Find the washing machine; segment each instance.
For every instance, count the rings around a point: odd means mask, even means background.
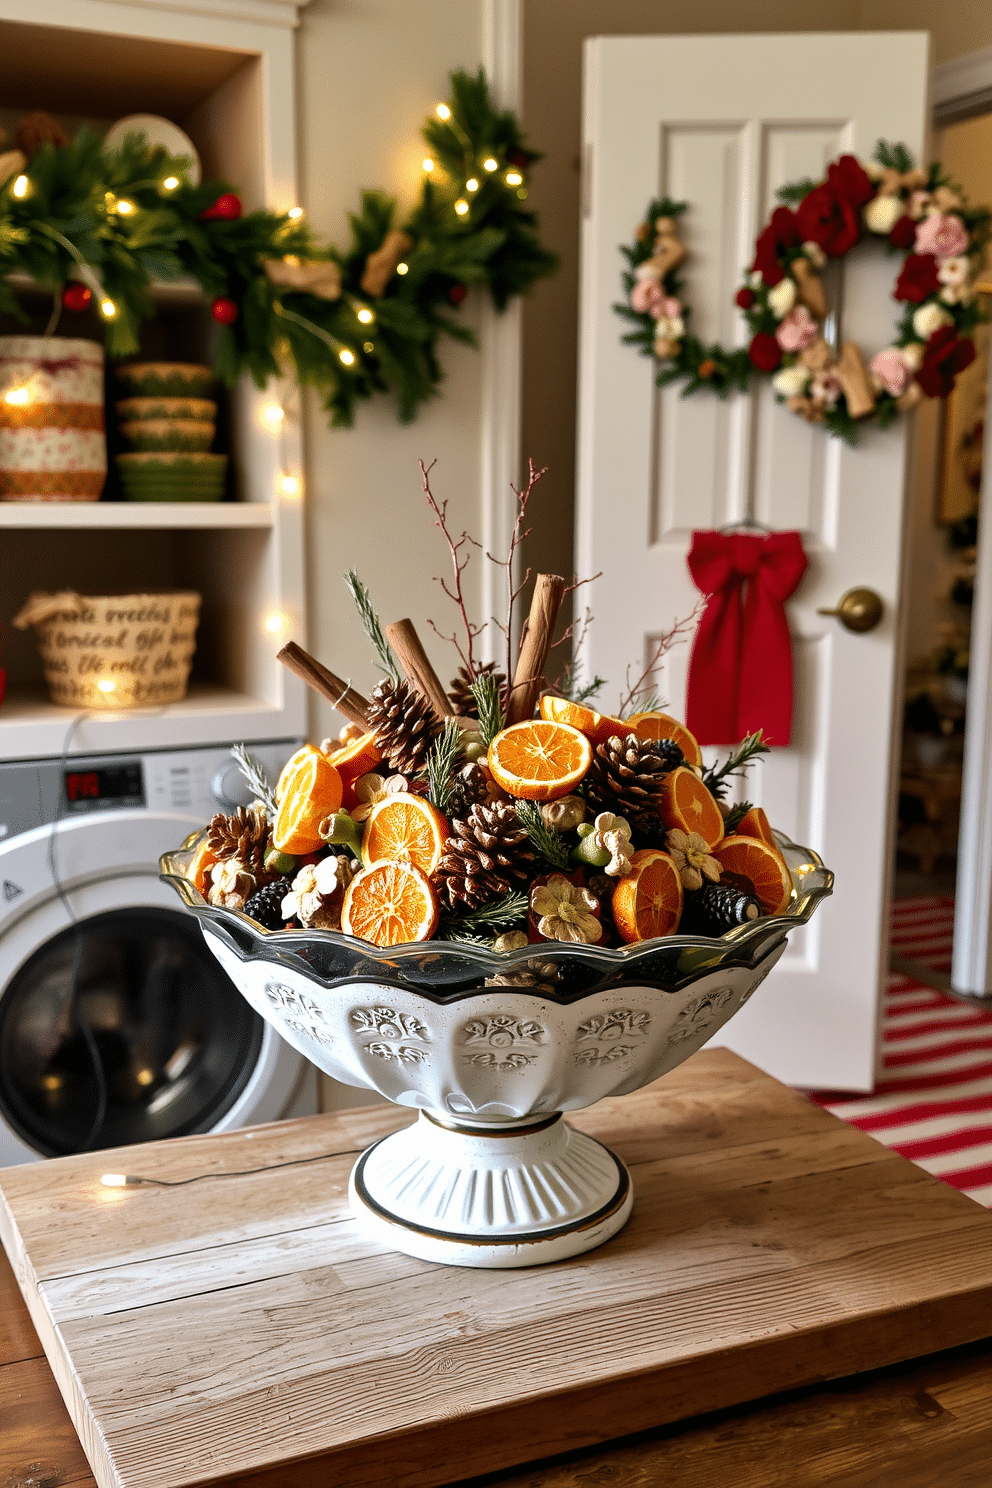
[[[186,1134],[219,1131],[317,1110],[317,1072],[249,1007],[206,947],[197,923],[158,876],[158,858],[220,810],[229,812],[248,801],[249,792],[228,749],[216,747],[0,763],[0,1166]],[[300,740],[249,745],[273,781]]]

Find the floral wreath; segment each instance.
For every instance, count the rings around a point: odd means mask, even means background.
[[[685,395],[706,387],[721,395],[748,388],[755,372],[770,374],[778,399],[795,413],[854,443],[859,425],[872,421],[883,427],[925,397],[946,397],[976,353],[967,334],[986,317],[974,302],[973,280],[989,235],[990,211],[969,206],[936,163],[918,169],[904,145],[880,142],[870,163],[845,154],[829,166],[824,181],[805,180],[784,186],[778,193],[781,203],[757,239],[755,258],[735,298],[752,332],[748,347],[728,351],[719,344],[705,345],[686,328],[690,313],[677,272],[688,251],[678,237],[678,220],[688,203],[654,200],[632,246],[621,248],[630,266],[623,279],[628,299],[614,308],[638,327],[622,338],[659,362],[658,385],[686,378]],[[830,259],[843,257],[867,233],[880,236],[904,257],[892,294],[903,308],[891,343],[867,362],[853,340],[835,349],[822,332],[830,311],[820,273]]]

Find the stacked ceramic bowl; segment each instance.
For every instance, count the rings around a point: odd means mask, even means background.
[[[181,363],[131,363],[118,368],[118,377],[131,395],[117,403],[120,433],[131,449],[116,458],[124,498],[139,501],[218,501],[224,498],[227,456],[210,452],[216,430],[217,404],[205,396],[211,389],[212,375],[208,367]]]

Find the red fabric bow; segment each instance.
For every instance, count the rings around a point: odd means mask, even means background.
[[[793,696],[792,652],[784,602],[794,593],[808,565],[798,531],[763,534],[696,531],[687,561],[695,585],[707,597],[694,642],[689,668],[686,723],[700,743],[725,745],[739,742],[747,733],[762,727],[767,743],[783,746],[790,742]]]

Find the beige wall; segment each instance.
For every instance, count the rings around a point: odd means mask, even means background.
[[[540,213],[545,239],[562,259],[558,276],[537,286],[525,309],[523,453],[550,467],[527,560],[536,568],[568,573],[572,566],[579,210],[579,155],[582,40],[591,35],[912,29],[931,31],[934,64],[992,43],[992,5],[969,0],[808,0],[801,7],[783,0],[695,0],[689,5],[675,0],[524,0],[525,30],[524,122],[533,143],[548,156],[535,169],[530,200]]]
[[[479,353],[450,343],[442,349],[446,378],[442,396],[411,425],[400,426],[390,400],[380,397],[359,408],[354,430],[330,430],[316,399],[310,394],[305,419],[307,459],[307,559],[311,648],[328,665],[366,691],[377,677],[341,576],[357,566],[387,622],[408,616],[414,620],[445,681],[453,672],[451,648],[432,641],[426,623],[427,615],[452,628],[431,575],[444,572],[446,553],[426,514],[416,460],[439,458],[434,478],[438,495],[450,497],[454,522],[477,533],[480,525],[481,373]],[[481,60],[482,0],[315,0],[302,14],[298,48],[302,201],[316,233],[343,247],[347,240],[347,212],[356,208],[362,187],[382,186],[409,205],[416,193],[424,149],[418,130],[433,102],[446,96],[448,72],[456,68],[476,69]],[[343,720],[320,703],[313,726],[317,737],[339,728]],[[466,301],[467,318],[478,311]]]

